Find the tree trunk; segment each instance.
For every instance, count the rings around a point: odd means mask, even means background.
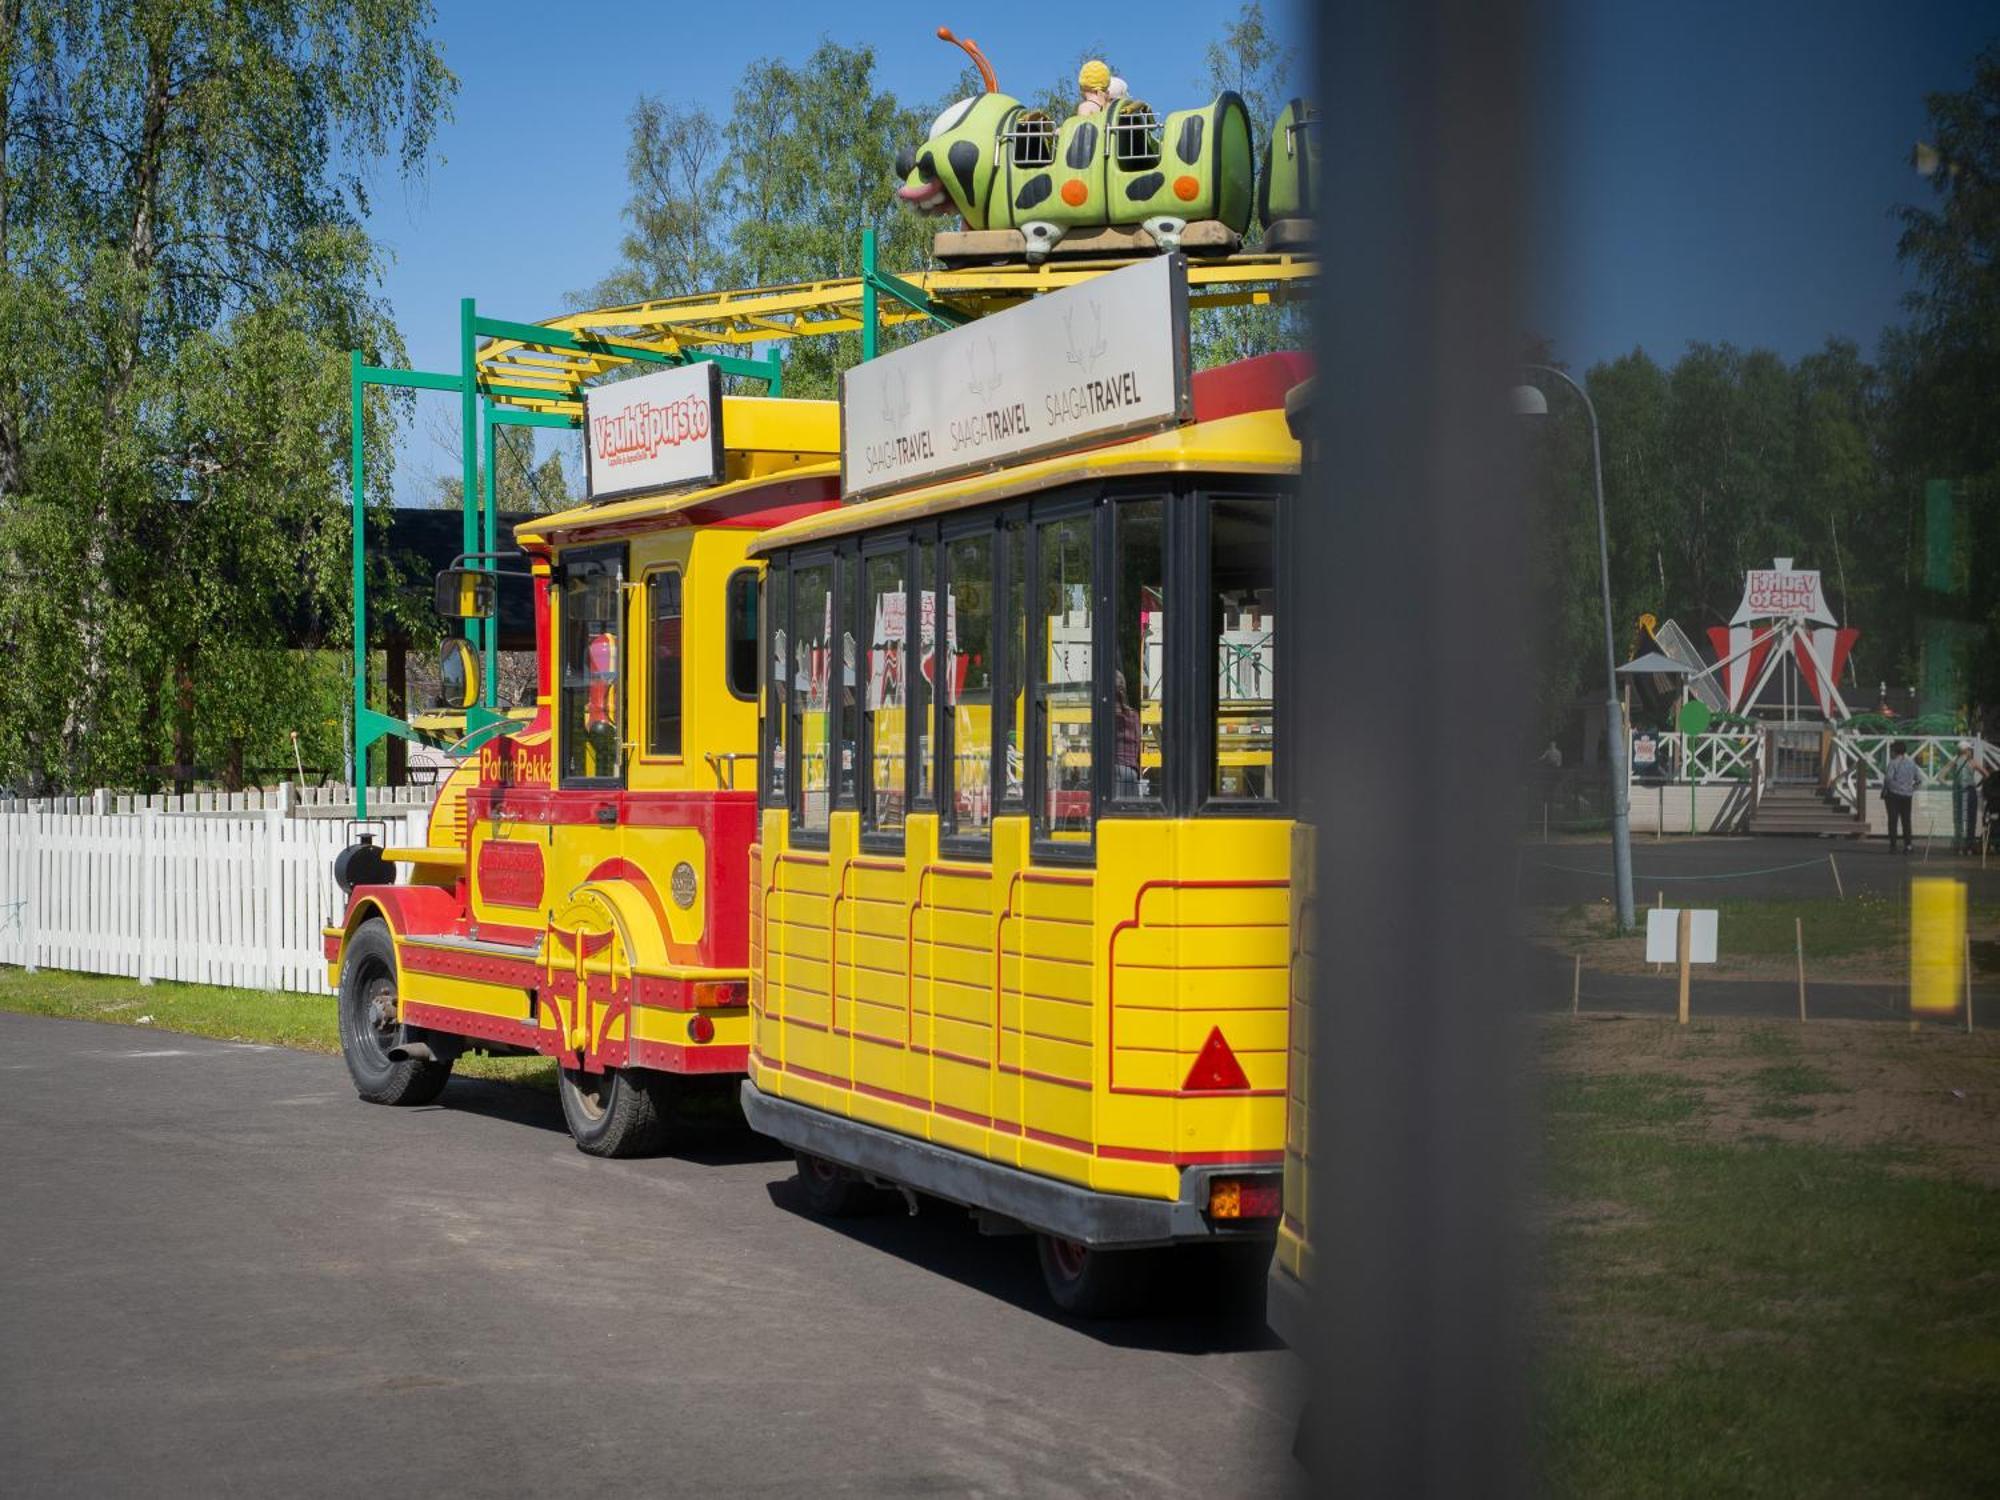
[[[406,718],[407,681],[406,648],[401,644],[393,641],[385,646],[385,680],[387,713],[399,719]],[[407,778],[407,743],[399,736],[391,736],[385,740],[387,784],[393,788],[405,785]]]
[[[176,710],[174,724],[173,778],[175,792],[184,794],[191,787],[195,770],[194,730],[195,726],[194,650],[190,647],[183,649],[175,667]]]

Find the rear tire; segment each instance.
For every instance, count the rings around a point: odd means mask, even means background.
[[[1159,1252],[1149,1249],[1117,1250],[1091,1246],[1048,1234],[1037,1235],[1037,1251],[1045,1285],[1052,1300],[1063,1312],[1085,1318],[1121,1318],[1142,1311],[1151,1298],[1159,1267]]]
[[[632,1071],[608,1068],[597,1074],[560,1067],[558,1074],[558,1091],[567,1125],[578,1149],[593,1156],[615,1158],[653,1155],[662,1150],[669,1134],[660,1081]]]
[[[337,1011],[343,1056],[360,1098],[371,1103],[412,1106],[434,1103],[450,1078],[451,1061],[392,1060],[387,1051],[407,1039],[407,1030],[398,1019],[398,976],[393,941],[385,924],[379,920],[366,921],[344,947]]]
[[[848,1170],[823,1158],[797,1150],[794,1154],[798,1182],[808,1208],[815,1216],[829,1218],[853,1217],[874,1211],[884,1205],[885,1195]]]

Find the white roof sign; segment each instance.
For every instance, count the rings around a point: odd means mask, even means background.
[[[719,367],[708,360],[590,389],[585,396],[587,494],[594,500],[717,482],[723,477],[723,441]]]
[[[1782,617],[1798,617],[1830,626],[1837,623],[1825,602],[1819,570],[1792,570],[1789,559],[1780,559],[1773,569],[1749,571],[1746,575],[1744,595],[1730,624],[1740,625],[1752,620]]]
[[[1169,428],[1190,415],[1186,264],[1177,252],[1096,277],[852,367],[842,377],[842,491],[851,499],[1130,435]]]

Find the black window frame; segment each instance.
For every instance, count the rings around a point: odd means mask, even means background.
[[[1029,612],[1031,506],[1025,502],[994,506],[992,513],[994,527],[996,620],[1009,605],[1017,582],[1021,593],[1021,661],[1015,662],[1015,633],[1011,622],[994,636],[993,798],[994,818],[1028,815],[1031,805],[1028,778],[1028,744],[1024,732],[1018,736],[1022,747],[1021,795],[1007,796],[1007,742],[1017,734],[1015,708],[1017,697],[1027,718],[1027,698],[1017,693],[1021,675],[1031,657],[1027,646],[1027,623]],[[1019,561],[1021,579],[1014,579],[1015,559],[1008,542],[1010,527],[1019,526],[1021,541]]]
[[[629,547],[622,541],[564,550],[555,589],[556,608],[554,640],[556,654],[554,734],[556,786],[560,789],[619,791],[627,786],[627,747],[639,743],[629,739],[630,628],[628,591],[630,566]],[[568,633],[568,584],[571,571],[595,564],[608,557],[617,559],[616,587],[619,654],[615,676],[617,750],[614,756],[615,773],[609,776],[569,775],[564,644]]]
[[[860,846],[865,852],[900,852],[905,846],[913,785],[911,748],[914,738],[911,679],[918,669],[912,583],[916,551],[910,531],[867,532],[857,537],[861,585],[857,608],[866,618],[863,624],[864,658],[873,647],[872,591],[867,581],[869,561],[887,556],[900,556],[904,604],[903,668],[905,675],[904,742],[901,760],[903,804],[901,824],[884,830],[879,824],[874,773],[873,722],[863,702],[857,738]]]
[[[1168,484],[1153,486],[1121,487],[1105,497],[1110,539],[1102,587],[1111,636],[1103,685],[1111,757],[1116,755],[1116,714],[1117,632],[1122,622],[1118,587],[1122,521],[1128,505],[1151,502],[1160,504],[1162,520],[1162,559],[1167,601],[1166,633],[1163,639],[1162,686],[1164,691],[1160,737],[1163,771],[1158,797],[1119,798],[1115,763],[1106,767],[1097,817],[1153,819],[1172,818],[1188,803],[1181,793],[1183,752],[1181,726],[1191,718],[1179,705],[1187,695],[1174,638],[1182,611],[1177,605],[1176,562],[1183,532],[1186,505],[1182,492]],[[1134,689],[1135,708],[1140,694]],[[1143,674],[1143,642],[1140,669]]]
[[[731,655],[736,639],[732,633],[734,618],[733,610],[739,581],[747,581],[750,589],[754,616],[752,629],[753,657],[763,649],[762,618],[764,610],[761,576],[758,568],[746,565],[731,571],[725,581],[722,597],[723,676],[726,690],[737,700],[754,704],[761,702],[762,667],[761,656],[754,660],[751,681],[747,692],[739,688],[733,675]]]
[[[1053,491],[1030,502],[1025,564],[1028,584],[1022,603],[1027,616],[1025,649],[1031,669],[1027,682],[1027,788],[1031,861],[1035,863],[1087,866],[1095,864],[1098,824],[1105,802],[1106,725],[1110,687],[1106,672],[1108,644],[1097,623],[1103,618],[1108,522],[1104,486]],[[1045,525],[1079,517],[1087,518],[1092,549],[1090,591],[1092,608],[1090,838],[1085,842],[1055,840],[1048,830],[1045,743],[1047,707],[1040,675],[1047,659],[1044,644],[1046,620],[1040,604],[1041,534]]]
[[[838,669],[837,632],[841,614],[839,587],[838,549],[823,543],[797,549],[789,555],[788,622],[787,648],[795,656],[799,640],[797,577],[802,570],[820,566],[827,567],[832,619],[835,623],[836,637],[829,645],[829,694],[826,773],[828,800],[827,827],[819,829],[804,826],[805,798],[803,774],[806,758],[803,731],[805,695],[793,686],[788,701],[789,752],[794,762],[787,782],[787,818],[790,842],[799,847],[818,849],[828,848],[838,781],[836,734],[839,716],[833,701],[834,676]],[[794,662],[787,660],[788,673]]]
[[[789,632],[790,556],[788,552],[767,558],[759,590],[759,698],[761,709],[758,791],[760,810],[787,806],[793,778],[789,747],[786,771],[786,791],[782,797],[774,790],[775,758],[781,716],[778,707],[777,694],[780,683],[771,679],[775,632],[781,628]],[[781,612],[773,607],[773,592],[781,587],[785,595],[785,609]]]
[[[998,695],[1003,687],[994,630],[989,630],[989,674],[995,701],[989,705],[989,740],[986,771],[989,813],[985,830],[966,831],[959,826],[956,790],[956,713],[944,711],[953,706],[948,696],[939,699],[938,804],[940,850],[974,861],[991,856],[993,822],[1000,814],[995,777],[996,756],[1005,754],[994,728],[998,721]],[[938,654],[934,687],[943,682],[949,667],[947,651],[949,619],[950,549],[954,542],[984,535],[988,540],[989,588],[995,597],[988,618],[997,626],[1000,595],[999,512],[983,507],[969,515],[938,526],[939,585]]]
[[[861,758],[867,674],[867,649],[858,610],[867,586],[857,537],[840,538],[835,545],[834,590],[834,617],[836,624],[832,690],[844,696],[837,706],[829,745],[833,760],[831,812],[856,810],[860,807],[862,778],[867,766]],[[854,673],[852,700],[847,702],[845,673],[851,665]],[[850,640],[855,648],[851,664],[844,658]]]
[[[1272,531],[1274,615],[1282,632],[1291,602],[1290,531],[1295,492],[1290,486],[1237,483],[1197,488],[1191,496],[1191,545],[1186,549],[1195,575],[1194,607],[1188,611],[1193,638],[1185,659],[1192,665],[1195,713],[1191,720],[1196,760],[1186,805],[1189,817],[1282,818],[1291,816],[1292,675],[1287,661],[1294,652],[1281,644],[1274,678],[1272,796],[1260,799],[1223,797],[1214,793],[1216,757],[1214,726],[1220,721],[1214,652],[1208,624],[1212,585],[1212,511],[1215,501],[1252,500],[1272,503]]]
[[[685,761],[687,715],[686,711],[687,655],[685,647],[685,625],[687,617],[687,571],[677,560],[648,566],[636,581],[644,598],[646,699],[647,715],[642,739],[634,741],[639,759],[660,764],[679,764]],[[653,743],[657,697],[655,675],[658,659],[654,645],[655,617],[653,590],[657,579],[670,576],[677,580],[677,611],[675,618],[681,628],[679,647],[679,700],[676,722],[679,747],[670,752],[655,749]]]

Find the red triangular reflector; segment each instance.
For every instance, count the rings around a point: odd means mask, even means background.
[[[1212,1028],[1183,1085],[1185,1091],[1212,1091],[1249,1089],[1251,1083],[1217,1025]]]

